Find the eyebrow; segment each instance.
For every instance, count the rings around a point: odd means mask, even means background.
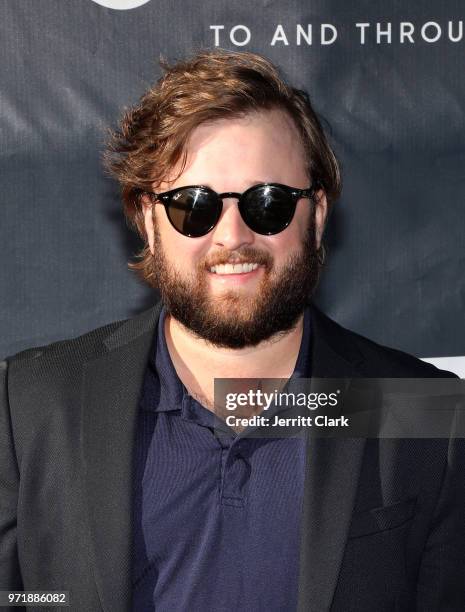
[[[257,180],[250,181],[250,184],[247,180],[248,187],[244,187],[244,191],[249,188],[253,186],[260,185],[268,183],[276,182],[278,181],[266,180],[259,180],[255,179]],[[214,189],[208,180],[207,182],[199,182],[198,185],[202,185],[209,188],[210,189],[214,190]]]

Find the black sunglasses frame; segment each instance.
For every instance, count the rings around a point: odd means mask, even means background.
[[[250,227],[245,216],[245,207],[246,197],[256,190],[266,187],[275,187],[281,189],[292,199],[293,211],[285,225],[275,232],[258,233],[262,235],[273,235],[279,233],[288,227],[292,221],[298,201],[302,198],[307,198],[313,202],[315,201],[314,196],[320,185],[318,181],[314,181],[309,188],[303,189],[294,188],[280,183],[265,183],[254,185],[249,188],[241,194],[237,192],[227,192],[219,193],[208,187],[201,185],[191,185],[179,187],[162,193],[150,192],[144,192],[152,198],[153,203],[160,202],[165,206],[167,216],[173,228],[184,236],[191,237],[202,237],[208,234],[217,224],[221,216],[223,205],[223,199],[228,198],[237,198],[239,210],[244,221],[248,227]],[[199,235],[185,233],[178,229],[174,224],[169,213],[169,209],[172,204],[173,197],[178,193],[187,189],[201,189],[214,196],[218,204],[216,208],[215,222],[211,224],[208,230]],[[256,231],[252,227],[252,231]]]

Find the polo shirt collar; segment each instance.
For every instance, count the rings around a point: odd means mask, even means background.
[[[162,306],[157,328],[150,353],[140,401],[141,410],[160,412],[178,410],[182,408],[183,400],[189,393],[178,376],[170,356],[165,335],[165,322],[167,314],[166,307]],[[310,354],[311,314],[308,304],[304,312],[304,323],[302,339],[297,360],[291,379],[310,377]]]

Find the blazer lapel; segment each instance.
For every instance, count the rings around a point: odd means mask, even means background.
[[[330,609],[340,569],[352,514],[366,439],[307,438],[307,461],[302,520],[298,611],[302,612],[322,612]],[[362,359],[351,343],[347,345],[343,333],[337,325],[312,308],[312,343],[311,358],[312,378],[340,378],[350,379],[357,375],[356,365]]]
[[[82,410],[82,448],[86,487],[88,515],[91,533],[90,555],[93,563],[96,582],[103,609],[107,612],[127,612],[131,605],[132,492],[132,473],[133,449],[139,396],[149,353],[161,306],[159,302],[155,307],[124,323],[104,341],[104,354],[86,363],[84,367]]]

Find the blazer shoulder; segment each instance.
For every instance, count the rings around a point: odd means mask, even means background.
[[[323,327],[327,336],[331,338],[333,346],[341,348],[347,353],[359,355],[359,366],[365,376],[369,377],[402,378],[406,377],[417,378],[458,378],[454,373],[441,369],[410,354],[392,347],[380,344],[362,335],[344,327],[319,310],[315,308],[317,322]]]
[[[77,360],[91,358],[94,354],[98,354],[99,347],[104,339],[125,323],[128,319],[117,320],[89,331],[76,337],[57,341],[44,345],[26,349],[5,358],[4,362],[11,366],[21,365],[43,359],[62,359],[66,357],[73,357]]]

